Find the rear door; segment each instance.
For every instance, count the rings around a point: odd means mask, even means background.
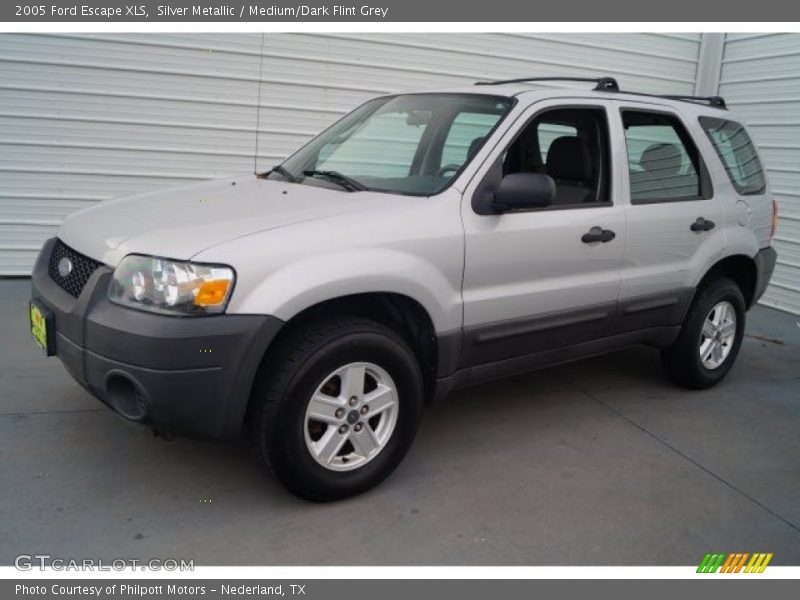
[[[724,248],[723,204],[715,193],[705,162],[698,148],[703,135],[695,119],[685,119],[669,106],[635,102],[616,102],[628,159],[621,189],[627,213],[627,242],[622,262],[619,309],[614,328],[616,332],[679,324],[693,295],[696,276],[716,260]]]

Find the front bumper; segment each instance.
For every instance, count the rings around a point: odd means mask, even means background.
[[[48,274],[48,262],[55,239],[46,242],[37,260],[32,276],[32,297],[52,312],[55,326],[55,352],[73,378],[100,400],[128,419],[147,424],[162,432],[205,438],[225,438],[235,436],[241,429],[253,381],[264,353],[283,323],[277,318],[259,315],[223,315],[203,317],[180,317],[157,315],[118,306],[108,300],[107,293],[113,270],[102,265],[91,276],[79,296],[75,298],[62,289]]]

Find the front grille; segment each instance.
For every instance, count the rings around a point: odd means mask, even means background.
[[[63,289],[77,299],[94,271],[103,264],[79,253],[66,245],[59,239],[57,239],[49,259],[48,270],[50,277]],[[59,263],[66,258],[69,262],[72,268],[66,276],[62,276],[59,270]]]

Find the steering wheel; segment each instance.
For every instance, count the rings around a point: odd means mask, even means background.
[[[437,173],[437,176],[444,176],[446,173],[451,171],[456,172],[461,169],[462,165],[460,164],[451,163],[441,167]]]

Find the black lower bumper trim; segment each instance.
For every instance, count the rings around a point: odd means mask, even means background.
[[[757,271],[757,280],[752,304],[756,303],[764,293],[768,285],[774,271],[777,258],[777,253],[772,246],[760,249],[754,259],[756,263]]]
[[[78,298],[73,298],[52,281],[47,271],[47,259],[54,240],[49,240],[43,249],[32,274],[32,296],[52,313],[55,326],[55,352],[72,376],[95,396],[128,419],[148,424],[164,432],[203,438],[225,438],[235,436],[241,429],[253,381],[265,351],[283,324],[278,318],[261,315],[222,315],[206,317],[173,317],[146,313],[115,305],[107,300],[107,291],[112,272],[108,267],[101,267],[93,274]]]

